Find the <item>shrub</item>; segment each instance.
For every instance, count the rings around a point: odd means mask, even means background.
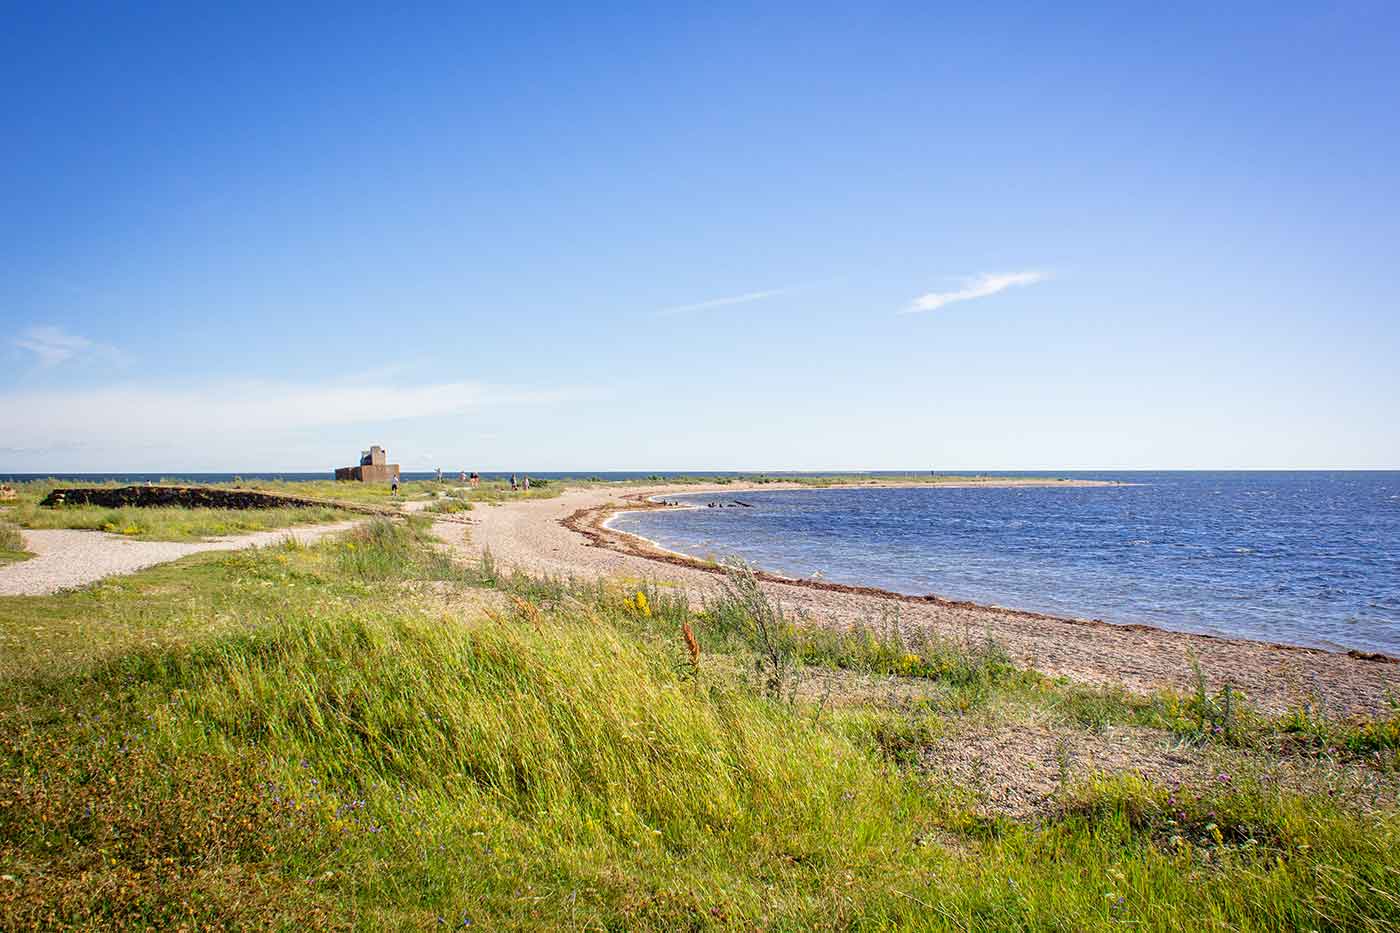
[[[436,501],[425,507],[422,511],[427,513],[442,514],[453,514],[473,509],[472,503],[461,498],[450,497]]]
[[[767,694],[774,697],[789,693],[796,687],[798,656],[795,624],[778,601],[764,591],[752,569],[742,562],[735,559],[725,565],[725,573],[718,598],[706,604],[703,618],[705,625],[730,638],[737,638],[755,653],[755,669]]]
[[[5,522],[0,522],[0,551],[20,552],[24,551],[24,542],[20,531],[14,526]]]

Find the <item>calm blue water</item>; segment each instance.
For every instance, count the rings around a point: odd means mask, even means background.
[[[1374,650],[1400,656],[1400,472],[1176,472],[1076,474],[1140,484],[1099,488],[778,490],[670,497],[698,504],[739,499],[755,507],[625,514],[612,524],[675,550],[700,556],[737,555],[762,568],[798,577],[819,572],[827,580],[1110,621],[1323,647]]]

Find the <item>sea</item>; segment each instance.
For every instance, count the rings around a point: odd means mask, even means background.
[[[1400,656],[1400,472],[1250,472],[1059,473],[1054,476],[1119,482],[1112,486],[856,488],[746,491],[668,496],[696,509],[627,513],[614,518],[611,527],[643,536],[671,550],[711,559],[735,557],[772,572],[1082,618],[1341,650],[1351,649]]]

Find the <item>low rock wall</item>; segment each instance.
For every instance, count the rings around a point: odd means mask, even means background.
[[[124,487],[82,487],[55,489],[40,502],[40,506],[79,505],[93,505],[110,508],[133,507],[181,507],[186,508],[255,509],[342,505],[318,500],[245,490],[180,486],[128,486]]]

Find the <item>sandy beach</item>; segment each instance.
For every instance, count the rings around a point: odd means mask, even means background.
[[[1115,625],[1108,621],[1066,618],[929,597],[910,597],[862,587],[765,577],[765,587],[787,607],[805,615],[811,623],[842,626],[864,621],[878,622],[895,613],[902,625],[927,627],[947,637],[995,637],[1018,663],[1081,683],[1118,684],[1139,693],[1165,688],[1182,691],[1194,688],[1193,657],[1214,690],[1228,681],[1264,709],[1277,712],[1304,703],[1321,703],[1333,715],[1387,711],[1389,695],[1400,695],[1400,665],[1387,658],[1168,631],[1140,625]],[[464,541],[461,525],[442,523],[438,532],[463,556],[477,557],[487,548],[500,564],[534,573],[566,577],[648,581],[682,588],[697,602],[720,584],[715,567],[661,549],[647,541],[606,527],[607,519],[620,510],[658,507],[651,499],[695,492],[795,488],[777,483],[758,486],[735,483],[721,486],[703,485],[567,489],[558,498],[521,500],[497,505],[477,504]],[[976,485],[1024,485],[1027,481],[985,481]]]

